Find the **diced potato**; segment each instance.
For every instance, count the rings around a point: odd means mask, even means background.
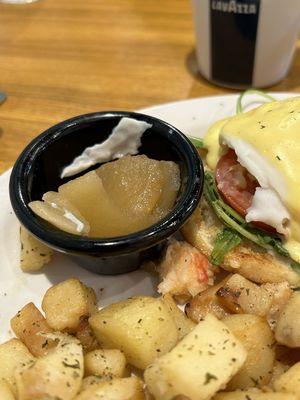
[[[286,304],[279,316],[277,324],[275,331],[275,337],[278,342],[292,348],[296,347],[300,347],[300,292],[294,292]]]
[[[146,369],[144,376],[147,387],[157,400],[169,400],[178,395],[186,396],[191,400],[205,400],[209,399],[228,382],[231,378],[241,367],[246,359],[247,354],[243,347],[226,326],[212,315],[207,315],[203,321],[199,322],[195,329],[182,339],[173,350],[158,359]]]
[[[248,355],[246,361],[243,366],[230,382],[227,386],[227,390],[246,389],[252,387],[261,387],[265,385],[270,381],[275,358],[274,344],[274,340],[272,332],[265,319],[254,315],[246,314],[242,315],[235,315],[227,316],[223,321],[237,338],[238,338],[248,352]]]
[[[99,399],[108,400],[144,400],[143,383],[140,379],[134,376],[126,378],[116,378],[108,382],[104,382],[96,383],[83,391],[74,399],[76,400],[101,400]]]
[[[103,380],[107,380],[108,379],[104,379],[98,376],[87,376],[89,377],[85,377],[82,381],[81,387],[79,393],[80,393],[90,388],[90,387],[95,385],[101,382],[103,382]]]
[[[57,346],[48,352],[48,354],[37,359],[35,363],[29,366],[21,367],[16,370],[16,378],[18,394],[18,400],[25,400],[40,399],[49,397],[58,398],[62,400],[71,400],[78,392],[81,386],[84,369],[82,348],[78,341],[73,337],[69,335],[60,333],[47,333],[44,337],[58,342]]]
[[[15,400],[14,394],[10,388],[9,384],[4,381],[0,381],[0,399],[3,400]]]
[[[279,392],[288,393],[292,393],[299,396],[298,398],[300,398],[300,362],[299,362],[282,374],[275,380],[273,385],[275,390],[275,391]]]
[[[226,284],[228,278],[225,278],[224,280],[202,292],[195,296],[190,302],[186,304],[185,311],[188,317],[197,322],[201,321],[208,313],[215,315],[218,319],[222,319],[229,314],[228,310],[220,303],[218,298],[216,295],[217,291]]]
[[[36,271],[42,268],[46,264],[50,262],[53,254],[53,251],[47,246],[42,243],[32,236],[22,227],[20,229],[20,240],[21,244],[20,261],[20,265],[21,269],[25,272]]]
[[[29,206],[35,214],[42,218],[63,231],[77,235],[86,235],[90,232],[90,227],[88,222],[80,213],[77,208],[72,205],[72,203],[65,198],[59,193],[50,191],[43,195],[43,201],[33,201],[29,203]]]
[[[166,305],[170,313],[174,320],[178,330],[179,340],[181,339],[192,330],[194,329],[196,325],[193,321],[186,317],[186,316],[178,307],[172,296],[170,294],[166,294],[161,297],[161,301]]]
[[[120,378],[124,376],[126,367],[126,360],[124,354],[120,350],[114,349],[97,349],[87,353],[84,357],[84,362],[85,376],[92,375],[110,378]]]
[[[178,340],[178,331],[174,321],[165,305],[160,300],[149,297],[134,297],[127,300],[116,303],[102,309],[92,316],[89,321],[97,339],[107,347],[112,348],[116,348],[124,352],[127,361],[138,368],[144,369],[159,356],[164,354],[174,347]]]
[[[88,322],[88,317],[80,318],[80,322],[78,327],[77,328],[75,336],[80,342],[83,348],[84,353],[86,353],[96,349],[100,347],[98,342]]]
[[[278,380],[277,379],[289,369],[289,366],[282,363],[276,360],[275,360],[273,368],[272,373],[271,379],[268,385],[270,388],[274,388],[274,382]]]
[[[215,400],[297,400],[297,396],[291,394],[279,393],[266,392],[256,391],[238,391],[234,392],[219,393],[212,399]]]
[[[83,317],[87,317],[97,310],[96,305],[96,296],[93,290],[82,283],[77,279],[72,278],[55,285],[48,289],[42,301],[42,308],[45,313],[47,322],[52,329],[59,331],[65,330],[69,332],[76,332],[76,331],[80,325],[80,322]]]
[[[82,215],[90,224],[90,229],[89,236],[96,237],[101,237],[115,236],[126,233],[128,230],[128,220],[125,215],[122,214],[120,209],[112,202],[110,197],[106,191],[100,178],[94,170],[82,176],[72,180],[65,184],[60,186],[59,193],[70,201],[79,211]]]
[[[16,381],[14,376],[16,368],[24,364],[24,365],[32,363],[35,358],[33,356],[26,347],[20,340],[16,339],[12,339],[0,345],[0,381],[4,381],[9,384],[10,389],[16,394]]]
[[[51,341],[48,341],[38,333],[42,332],[45,333],[52,331],[43,315],[41,313],[36,307],[33,303],[28,303],[10,320],[11,327],[17,337],[25,344],[28,349],[33,355],[37,357],[45,354],[51,346]]]
[[[273,296],[261,287],[238,274],[233,274],[227,281],[216,293],[220,303],[233,313],[248,314],[253,314],[261,316],[266,316],[271,307]]]
[[[267,320],[272,330],[274,330],[276,326],[279,316],[286,303],[287,303],[293,292],[288,282],[280,282],[278,283],[268,283],[261,285],[261,289],[262,288],[269,293],[272,298],[272,304],[267,316]]]

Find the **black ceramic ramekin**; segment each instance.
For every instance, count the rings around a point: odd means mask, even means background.
[[[54,249],[76,257],[80,264],[96,273],[103,274],[116,274],[128,272],[138,268],[142,260],[157,248],[162,242],[179,229],[191,214],[198,204],[203,189],[203,168],[201,160],[196,150],[189,140],[177,129],[165,122],[153,117],[133,112],[125,112],[100,112],[78,116],[62,122],[50,128],[33,140],[23,151],[14,165],[10,180],[10,197],[13,208],[21,224],[34,236]],[[87,172],[87,171],[70,178],[61,179],[60,174],[63,167],[67,165],[87,147],[105,140],[122,117],[128,117],[148,122],[153,126],[142,135],[142,145],[139,150],[139,154],[144,154],[151,158],[162,160],[170,160],[175,162],[180,166],[181,180],[181,188],[174,208],[164,219],[144,230],[124,236],[111,238],[94,238],[77,236],[61,231],[34,214],[28,206],[29,201],[41,199],[43,194],[50,190],[57,190],[61,184]]]

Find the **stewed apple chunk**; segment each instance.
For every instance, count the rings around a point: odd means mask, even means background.
[[[32,209],[34,213],[41,217],[60,229],[65,231],[71,233],[78,235],[87,235],[90,230],[90,226],[88,222],[82,215],[74,205],[66,198],[56,192],[51,192],[51,191],[44,194],[42,200],[44,201],[33,201],[29,203],[30,208]]]
[[[163,176],[160,167],[160,162],[142,155],[140,156],[126,156],[113,162],[102,165],[97,171],[98,174],[102,180],[104,186],[109,194],[110,200],[127,213],[131,213],[137,217],[142,217],[151,213],[155,208],[161,196],[163,188]]]
[[[44,202],[36,201],[29,204],[34,212],[57,227],[71,233],[87,235],[91,237],[116,237],[139,231],[152,225],[167,215],[174,205],[180,186],[180,173],[178,165],[173,162],[153,160],[144,155],[126,156],[115,161],[104,164],[95,171],[89,172],[60,186],[58,192],[48,192],[43,197]]]

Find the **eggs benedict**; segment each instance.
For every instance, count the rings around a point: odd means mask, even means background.
[[[259,282],[287,280],[294,283],[299,281],[300,245],[300,97],[290,99],[270,102],[250,111],[217,122],[209,129],[204,138],[204,147],[207,152],[206,157],[205,198],[201,203],[199,209],[183,229],[185,238],[210,257],[210,261],[227,269],[240,268],[248,271],[243,275]],[[218,228],[212,232],[212,223],[203,221],[212,213],[219,218],[214,223]],[[250,263],[256,270],[264,271],[255,278],[249,268]],[[273,273],[277,266],[278,272],[271,279],[265,268],[272,268]],[[198,231],[195,224],[199,226]]]

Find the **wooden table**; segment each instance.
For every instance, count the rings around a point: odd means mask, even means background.
[[[78,114],[100,110],[117,109],[132,110],[160,103],[208,95],[227,93],[231,91],[213,85],[201,78],[197,72],[194,50],[194,36],[190,5],[187,0],[41,0],[35,3],[21,6],[0,4],[0,90],[4,90],[8,95],[8,99],[0,108],[0,173],[9,168],[25,145],[35,136],[56,122]],[[279,90],[300,91],[300,54],[299,50],[289,75],[283,82],[271,90]]]

